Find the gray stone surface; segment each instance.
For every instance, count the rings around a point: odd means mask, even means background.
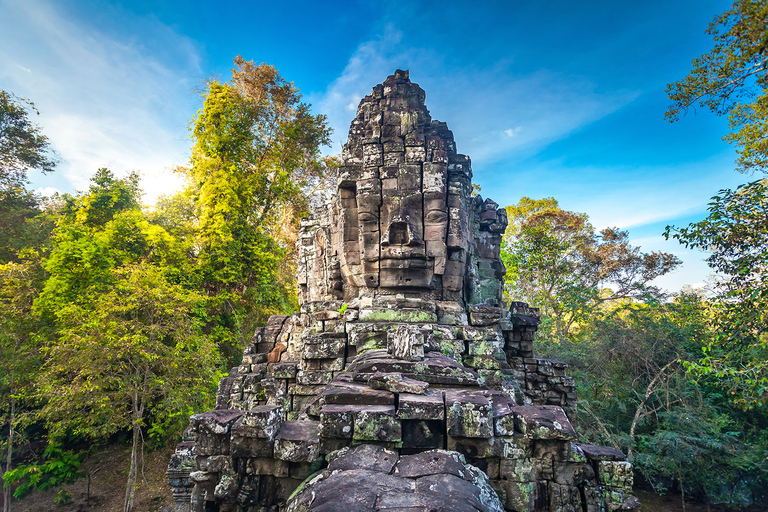
[[[353,449],[331,462],[327,470],[310,478],[291,500],[287,510],[293,512],[359,510],[393,511],[500,512],[504,510],[495,492],[482,472],[466,463],[460,454],[439,450],[398,458],[398,453],[368,446]]]
[[[538,310],[518,301],[506,306],[502,299],[504,267],[500,259],[500,243],[507,224],[506,211],[493,201],[472,195],[471,159],[459,153],[448,125],[433,119],[425,105],[425,92],[400,69],[361,100],[342,151],[334,198],[299,225],[297,285],[300,309],[292,315],[274,315],[254,333],[240,363],[219,384],[215,410],[192,416],[187,436],[170,461],[167,473],[178,512],[395,511],[602,511],[637,508],[638,502],[631,493],[632,467],[616,449],[577,444],[575,387],[564,363],[535,357],[534,342],[540,320]]]

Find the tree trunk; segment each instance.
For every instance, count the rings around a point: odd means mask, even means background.
[[[679,360],[675,359],[666,364],[651,381],[648,385],[644,397],[636,409],[631,425],[629,434],[630,442],[628,452],[628,458],[631,458],[633,454],[635,434],[636,429],[640,419],[644,416],[642,414],[646,404],[650,397],[656,390],[656,385],[666,370]]]
[[[606,437],[606,441],[612,444],[616,449],[621,450],[620,446],[616,442],[611,434],[607,429],[603,423],[595,413],[582,401],[578,405],[585,411],[594,419],[598,426]]]
[[[133,419],[132,426],[132,448],[131,452],[129,473],[126,485],[126,492],[123,512],[131,512],[134,504],[138,466],[139,451],[141,442],[141,420],[139,410],[136,405],[137,405],[138,396],[134,395]]]
[[[684,485],[682,477],[680,477],[680,487],[682,506],[682,512],[686,512],[685,493],[684,489]]]
[[[10,471],[12,466],[13,446],[15,416],[14,379],[14,373],[11,374],[10,391],[10,406],[9,429],[7,452],[7,457],[5,471]],[[3,490],[3,512],[11,512],[12,503],[11,505],[12,496],[11,487],[7,485],[4,485]]]

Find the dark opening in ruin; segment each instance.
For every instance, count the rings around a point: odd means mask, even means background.
[[[404,245],[409,243],[408,228],[406,222],[395,222],[390,225],[389,230],[389,243],[393,245]]]

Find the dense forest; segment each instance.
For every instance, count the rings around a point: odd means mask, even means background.
[[[132,446],[123,510],[132,511],[142,452],[176,442],[191,413],[212,408],[218,379],[235,363],[253,331],[271,315],[295,310],[295,248],[299,221],[333,189],[336,158],[321,156],[330,134],[324,115],[313,115],[297,89],[272,67],[237,58],[230,81],[209,80],[201,106],[191,123],[192,151],[190,163],[176,170],[186,178],[186,188],[151,205],[143,205],[138,173],[120,177],[106,168],[95,170],[87,191],[43,197],[28,188],[30,172],[54,173],[58,158],[43,128],[34,123],[34,103],[0,90],[0,397],[0,434],[5,510],[36,489],[54,488],[81,477],[81,461],[100,447],[120,442]],[[682,262],[669,253],[645,253],[630,244],[628,232],[613,228],[596,231],[586,214],[563,210],[555,198],[523,199],[506,208],[510,221],[502,248],[508,301],[522,300],[542,309],[537,354],[569,362],[579,393],[579,430],[588,441],[618,447],[630,456],[642,485],[702,501],[736,506],[768,503],[768,181],[763,177],[711,198],[708,217],[687,226],[668,226],[665,236],[705,252],[713,276],[709,290],[685,289],[669,295],[653,285],[653,279],[671,271]],[[694,61],[690,74],[667,88],[672,104],[666,116],[672,122],[697,105],[728,117],[731,129],[723,138],[737,147],[737,171],[768,174],[768,2],[739,0],[709,27],[714,49]]]

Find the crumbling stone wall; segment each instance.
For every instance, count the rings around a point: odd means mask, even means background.
[[[266,326],[258,329],[244,352],[242,363],[220,382],[216,410],[192,416],[187,440],[180,445],[167,471],[179,511],[420,510],[597,511],[635,508],[631,466],[617,450],[578,444],[575,427],[576,393],[564,363],[534,357],[534,344],[539,312],[523,303],[503,304],[502,296],[504,268],[499,257],[501,238],[507,223],[505,211],[492,201],[472,195],[470,158],[457,153],[453,137],[445,124],[432,120],[424,104],[425,93],[399,70],[361,101],[342,155],[335,200],[301,224],[298,279],[300,310],[290,316],[272,316]],[[435,485],[445,486],[445,493],[433,493]]]

